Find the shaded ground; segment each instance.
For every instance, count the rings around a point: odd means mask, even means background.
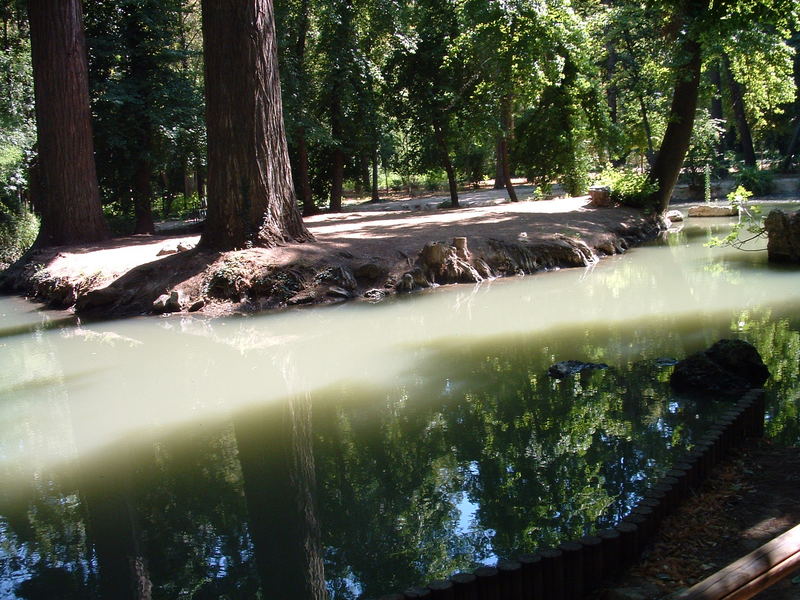
[[[463,209],[439,209],[443,196],[351,205],[345,213],[318,215],[305,220],[317,241],[268,249],[254,248],[220,254],[190,250],[159,258],[158,253],[181,244],[192,247],[200,235],[131,236],[96,245],[50,249],[29,257],[26,268],[7,271],[3,288],[32,295],[60,307],[76,305],[80,311],[93,311],[104,316],[149,312],[157,296],[177,290],[185,297],[183,304],[216,316],[244,310],[261,310],[296,304],[328,302],[360,297],[379,298],[398,290],[405,274],[418,268],[417,259],[426,243],[441,242],[449,247],[455,237],[466,237],[470,254],[468,261],[483,260],[491,267],[480,274],[484,277],[536,272],[548,268],[584,265],[587,256],[613,254],[654,235],[654,222],[635,210],[623,208],[591,209],[588,197],[509,203],[503,190],[478,190],[463,194]],[[403,289],[427,286],[431,276],[414,272],[415,281]],[[443,275],[435,282],[478,281],[475,275],[449,279]],[[530,197],[534,189],[530,186],[518,186],[521,198]]]
[[[592,596],[609,600],[666,599],[700,581],[800,523],[800,447],[786,448],[772,445],[769,441],[759,441],[739,451],[730,459],[718,466],[696,495],[683,504],[677,512],[664,521],[653,543],[640,562],[612,587]],[[754,597],[760,600],[797,600],[800,596],[800,570]]]

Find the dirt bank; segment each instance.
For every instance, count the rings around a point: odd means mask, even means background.
[[[589,265],[603,256],[618,253],[657,235],[659,224],[635,210],[622,208],[591,209],[588,197],[510,203],[479,193],[469,206],[456,210],[440,210],[434,201],[421,205],[365,206],[343,213],[316,216],[305,220],[317,241],[268,249],[254,248],[222,253],[201,252],[193,248],[199,235],[131,236],[91,246],[64,247],[35,252],[3,274],[0,284],[4,290],[27,295],[57,307],[74,307],[78,313],[106,316],[192,310],[216,316],[238,312],[250,312],[303,304],[324,303],[360,298],[376,301],[388,295],[446,283],[475,283],[487,278],[534,273],[549,269]]]

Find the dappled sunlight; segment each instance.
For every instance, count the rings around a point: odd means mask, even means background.
[[[136,236],[116,239],[97,246],[82,246],[78,248],[65,247],[43,266],[56,275],[60,273],[82,273],[91,274],[98,270],[98,264],[103,266],[103,277],[110,278],[121,275],[136,266],[164,258],[157,253],[166,245],[175,245],[183,243],[193,246],[199,241],[200,235],[176,237]]]

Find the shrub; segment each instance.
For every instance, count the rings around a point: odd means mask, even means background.
[[[755,167],[742,167],[734,177],[736,184],[749,190],[755,195],[758,196],[769,194],[774,190],[774,175],[772,171],[766,170],[760,170]]]
[[[628,206],[637,207],[644,207],[649,196],[659,189],[656,184],[649,181],[647,174],[632,170],[607,167],[599,176],[595,183],[597,185],[604,185],[610,187],[612,200]]]
[[[20,258],[34,242],[39,230],[39,218],[24,207],[17,211],[6,211],[5,207],[0,203],[0,263],[9,264]]]

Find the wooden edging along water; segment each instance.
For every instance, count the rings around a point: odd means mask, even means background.
[[[637,560],[664,518],[668,515],[699,486],[712,469],[733,449],[741,445],[747,438],[764,436],[765,397],[763,389],[753,389],[743,395],[695,444],[692,450],[682,454],[665,475],[653,483],[628,516],[615,526],[577,540],[563,543],[556,548],[549,548],[518,556],[515,560],[500,559],[495,567],[481,567],[470,573],[459,573],[446,580],[433,581],[426,586],[410,588],[404,592],[384,596],[379,600],[412,600],[422,598],[435,600],[580,600],[585,593],[597,588],[606,580],[614,577]]]

